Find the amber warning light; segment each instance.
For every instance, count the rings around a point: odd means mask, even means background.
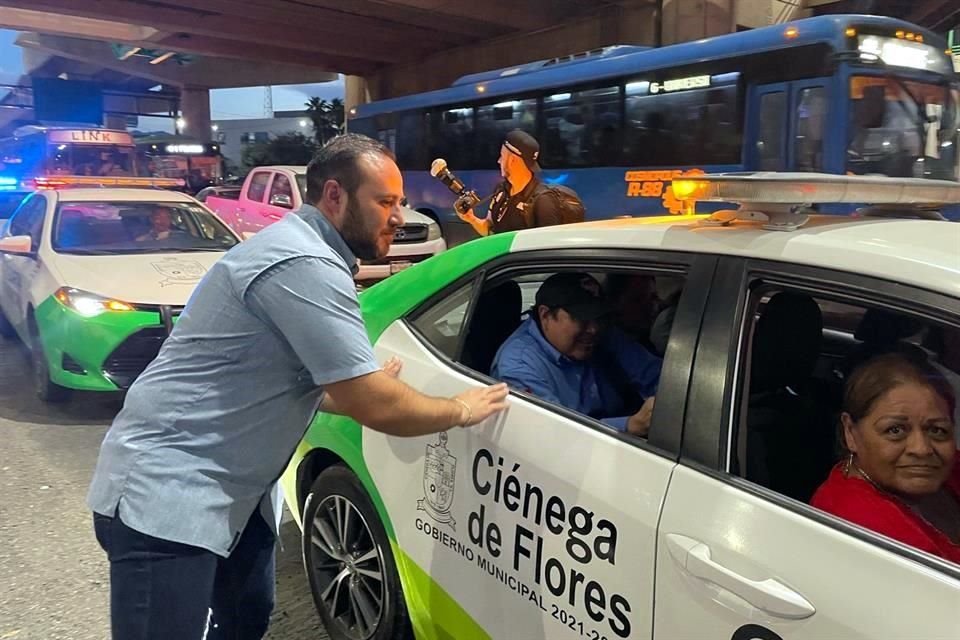
[[[832,203],[843,204],[872,205],[872,209],[897,210],[906,214],[931,213],[943,205],[960,202],[960,184],[948,181],[913,178],[891,178],[884,176],[851,176],[830,174],[758,172],[750,174],[718,174],[698,176],[692,179],[676,179],[673,183],[674,193],[691,213],[697,201],[726,202],[740,204],[739,209],[718,211],[703,222],[708,225],[725,225],[737,220],[763,221],[765,229],[792,230],[804,224],[814,210],[812,205]]]

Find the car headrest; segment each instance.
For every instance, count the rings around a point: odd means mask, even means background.
[[[796,386],[810,378],[820,354],[823,327],[821,309],[809,295],[792,292],[780,292],[771,297],[765,306],[758,321],[753,341],[751,379],[751,392],[769,391],[788,386]]]

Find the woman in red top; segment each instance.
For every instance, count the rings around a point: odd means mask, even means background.
[[[954,392],[943,376],[928,363],[900,354],[890,354],[874,358],[855,371],[847,383],[841,420],[843,439],[848,457],[835,467],[810,501],[813,506],[916,548],[960,564],[960,457],[957,452],[952,418],[956,404]]]

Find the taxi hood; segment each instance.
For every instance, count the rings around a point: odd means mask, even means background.
[[[133,304],[185,305],[196,286],[210,268],[223,256],[226,252],[196,252],[97,256],[56,254],[53,263],[62,278],[62,285]]]

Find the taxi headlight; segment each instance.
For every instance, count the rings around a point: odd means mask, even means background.
[[[54,296],[60,303],[85,317],[92,317],[108,311],[133,311],[134,307],[127,303],[70,287],[62,287],[55,292]]]
[[[439,224],[435,222],[431,222],[427,228],[427,236],[426,241],[431,241],[439,239],[442,237],[442,232]]]

